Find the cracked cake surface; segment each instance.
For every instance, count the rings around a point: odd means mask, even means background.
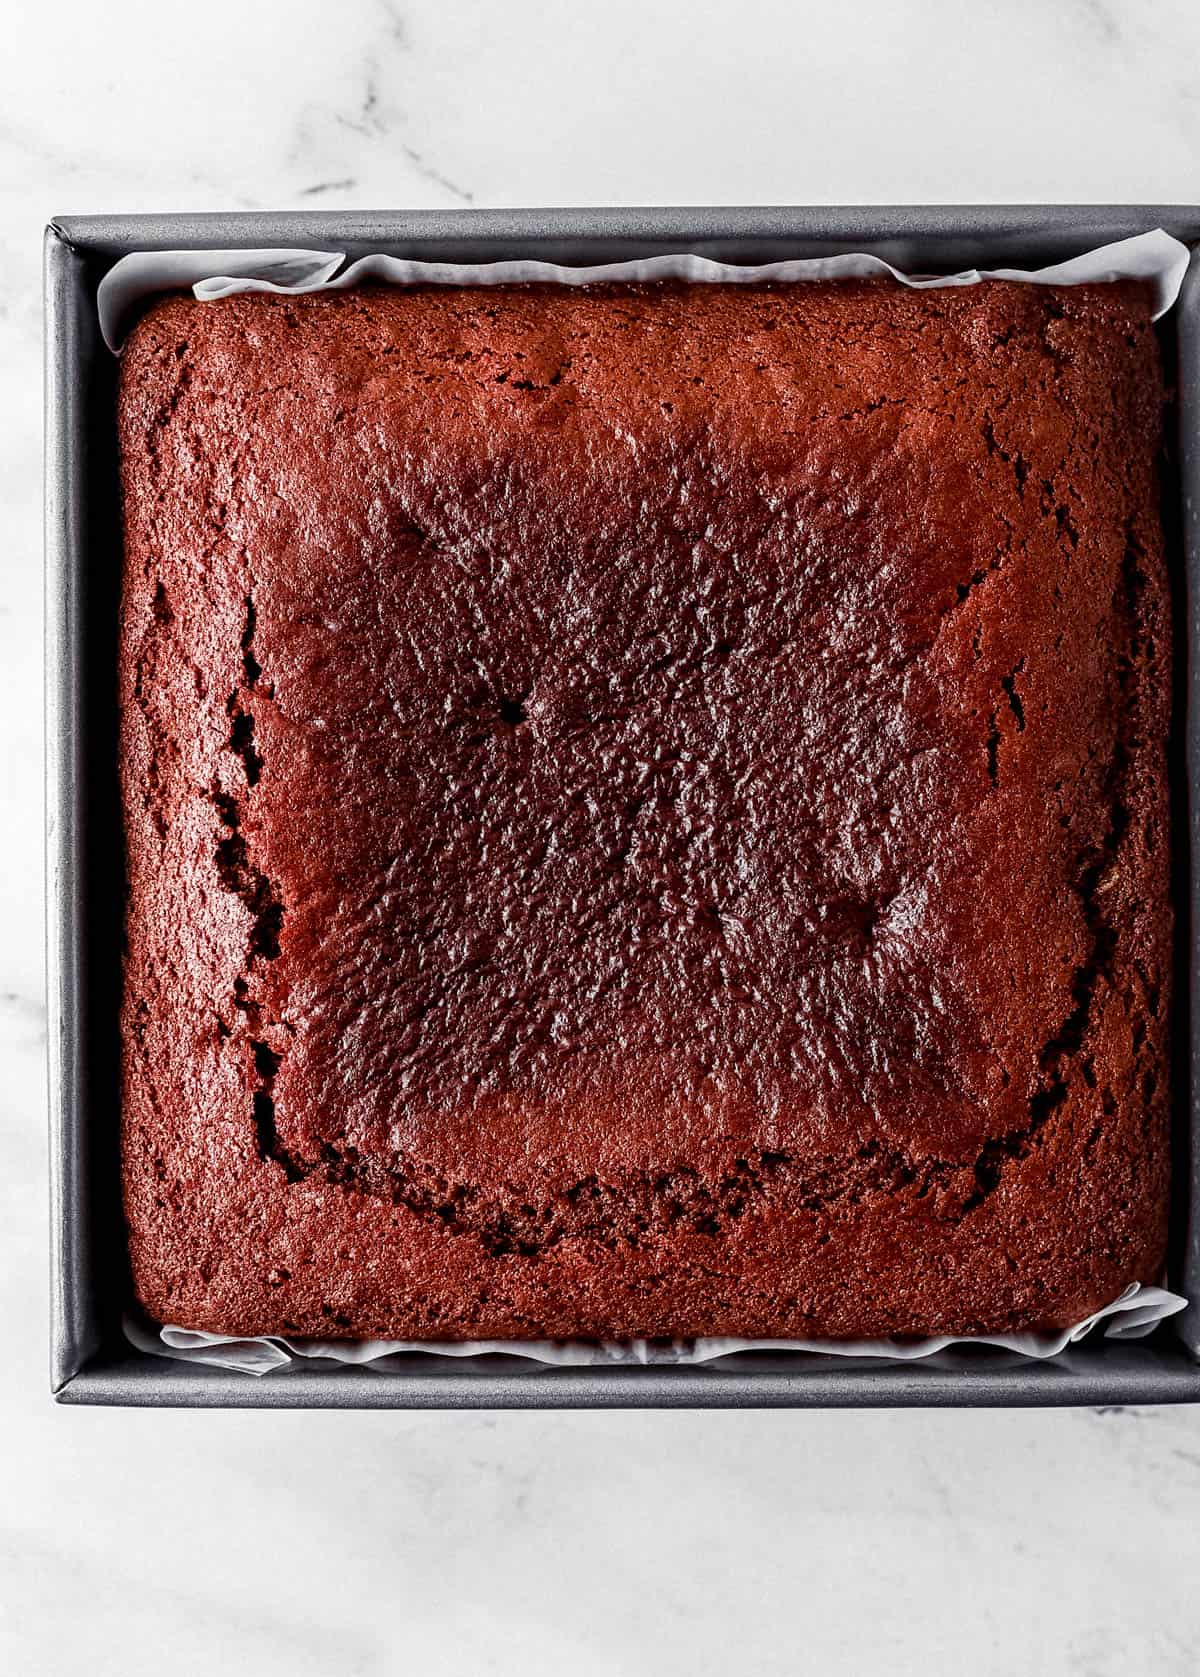
[[[1160,1271],[1167,1213],[1169,916],[1166,767],[1171,634],[1156,486],[1162,388],[1148,295],[1134,284],[1054,288],[996,282],[922,292],[857,280],[832,285],[419,288],[160,302],[141,319],[123,354],[118,405],[126,535],[119,678],[128,898],[122,1025],[125,1200],[135,1292],[154,1319],[231,1333],[428,1338],[710,1335],[856,1337],[1064,1325]]]

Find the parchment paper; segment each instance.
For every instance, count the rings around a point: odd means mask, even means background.
[[[252,291],[291,294],[349,287],[368,279],[401,285],[571,284],[678,279],[699,283],[799,282],[885,275],[914,288],[970,285],[986,278],[1063,285],[1137,278],[1154,286],[1156,320],[1174,304],[1189,263],[1188,248],[1159,228],[1039,270],[971,270],[943,276],[910,275],[865,252],[744,267],[683,253],[596,266],[569,267],[524,259],[478,264],[427,263],[374,253],[347,265],[344,252],[278,249],[144,252],[121,258],[101,281],[97,300],[103,339],[117,353],[133,311],[149,296],[190,287],[201,301]],[[957,1344],[985,1344],[1035,1359],[1051,1358],[1101,1325],[1105,1337],[1129,1339],[1148,1335],[1159,1322],[1185,1308],[1187,1300],[1162,1288],[1133,1285],[1112,1303],[1071,1328],[1057,1333],[912,1340],[832,1341],[709,1339],[676,1342],[584,1343],[484,1341],[436,1342],[291,1340],[280,1337],[237,1339],[167,1325],[156,1331],[129,1317],[124,1325],[128,1339],[145,1352],[264,1375],[314,1359],[366,1365],[382,1373],[395,1370],[396,1360],[417,1353],[454,1358],[501,1354],[552,1366],[635,1364],[697,1364],[744,1351],[791,1351],[912,1361]]]
[[[681,279],[697,283],[797,282],[888,275],[913,289],[968,285],[990,278],[1059,286],[1136,277],[1151,282],[1155,291],[1155,318],[1161,317],[1175,301],[1190,259],[1187,247],[1162,230],[1153,230],[1039,270],[971,270],[948,276],[908,276],[875,256],[859,253],[750,266],[735,266],[684,253],[596,266],[563,266],[528,259],[474,265],[420,262],[381,254],[369,255],[344,267],[345,253],[301,250],[185,251],[134,253],[118,261],[100,283],[98,302],[102,333],[110,349],[118,350],[132,309],[149,295],[191,287],[197,299],[211,300],[247,291],[299,294],[323,289],[344,289],[369,278],[399,285],[479,285],[534,282],[579,285],[606,280],[645,281]]]
[[[137,1348],[158,1355],[264,1375],[313,1359],[368,1366],[379,1372],[396,1372],[401,1358],[417,1353],[456,1358],[495,1355],[516,1356],[549,1366],[681,1365],[706,1363],[739,1352],[783,1351],[817,1353],[834,1356],[915,1361],[955,1345],[988,1345],[1042,1361],[1056,1355],[1103,1323],[1104,1337],[1129,1340],[1147,1336],[1159,1322],[1185,1308],[1187,1300],[1163,1288],[1133,1285],[1111,1304],[1072,1327],[1053,1334],[1015,1334],[957,1339],[945,1336],[916,1340],[811,1341],[716,1338],[654,1342],[461,1341],[449,1342],[294,1340],[280,1337],[239,1339],[168,1325],[156,1331],[128,1318],[125,1333]]]

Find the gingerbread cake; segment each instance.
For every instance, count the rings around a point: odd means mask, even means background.
[[[1147,293],[1130,283],[1057,288],[996,282],[925,291],[857,280],[835,284],[367,289],[158,302],[123,351],[118,405],[126,538],[119,681],[128,896],[123,1012],[125,1201],[136,1295],[153,1319],[229,1333],[436,1339],[733,1335],[811,1338],[978,1332],[1067,1324],[1161,1268],[1167,1205],[1169,611],[1156,483],[1163,387]]]

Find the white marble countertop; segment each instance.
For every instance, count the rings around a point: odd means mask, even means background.
[[[1082,1677],[1189,1677],[1200,1665],[1200,1411],[482,1415],[187,1413],[56,1410],[47,1397],[41,858],[40,264],[40,226],[55,212],[241,207],[979,201],[1183,201],[1200,199],[1200,11],[1191,0],[914,0],[831,7],[808,0],[577,4],[428,0],[179,5],[63,0],[8,8],[0,83],[0,497],[7,534],[0,616],[0,925],[1,1300],[11,1348],[0,1369],[0,1668],[16,1674],[244,1670],[260,1673],[675,1673],[1072,1673]]]

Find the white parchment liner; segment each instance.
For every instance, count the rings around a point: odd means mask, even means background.
[[[400,285],[572,284],[675,279],[699,283],[801,282],[887,275],[913,289],[968,285],[989,278],[1059,286],[1139,278],[1154,286],[1156,320],[1175,303],[1190,260],[1188,248],[1159,228],[1039,270],[971,270],[948,276],[908,276],[875,256],[859,253],[750,266],[732,265],[685,253],[593,266],[569,267],[525,259],[479,264],[429,263],[374,253],[347,265],[344,252],[278,249],[145,252],[123,257],[103,278],[97,295],[101,329],[108,348],[119,351],[132,310],[148,296],[190,287],[200,301],[249,291],[294,294],[349,287],[368,279]],[[1129,1340],[1149,1334],[1159,1322],[1185,1308],[1187,1300],[1162,1288],[1133,1285],[1112,1303],[1072,1327],[1055,1333],[865,1341],[747,1340],[732,1338],[622,1343],[482,1341],[450,1342],[295,1340],[279,1337],[239,1339],[168,1325],[156,1332],[131,1318],[124,1323],[128,1339],[145,1352],[263,1375],[318,1360],[367,1365],[380,1372],[391,1372],[411,1353],[456,1357],[504,1354],[551,1366],[674,1365],[703,1363],[742,1351],[789,1351],[912,1361],[958,1344],[987,1345],[1037,1359],[1051,1358],[1099,1326],[1106,1337]]]
[[[345,253],[307,250],[206,250],[133,253],[117,262],[100,283],[98,305],[102,334],[110,349],[118,350],[132,309],[147,296],[190,287],[199,300],[210,300],[249,291],[297,294],[326,289],[345,289],[370,278],[395,284],[456,286],[525,283],[587,284],[605,280],[644,282],[675,278],[696,283],[800,282],[889,275],[906,286],[922,288],[969,285],[984,279],[1005,279],[1053,286],[1140,278],[1154,285],[1156,320],[1175,302],[1190,259],[1187,247],[1159,228],[1039,270],[970,270],[948,276],[910,276],[871,254],[856,253],[751,266],[729,265],[685,252],[595,266],[566,266],[525,259],[476,264],[422,262],[380,254],[368,255],[344,267]]]
[[[519,1357],[549,1366],[681,1365],[706,1363],[739,1352],[788,1351],[847,1357],[915,1361],[956,1345],[987,1345],[1044,1361],[1079,1341],[1102,1323],[1105,1338],[1131,1340],[1147,1336],[1163,1319],[1187,1307],[1185,1299],[1162,1288],[1132,1285],[1114,1302],[1073,1327],[1053,1333],[977,1336],[969,1339],[941,1336],[917,1340],[870,1340],[852,1341],[715,1338],[693,1340],[610,1342],[502,1341],[496,1340],[451,1342],[299,1340],[277,1337],[241,1339],[167,1325],[156,1331],[127,1318],[125,1334],[138,1349],[178,1360],[194,1361],[261,1376],[313,1359],[367,1365],[377,1372],[397,1372],[403,1365],[398,1359],[416,1353],[460,1358],[496,1354]]]

